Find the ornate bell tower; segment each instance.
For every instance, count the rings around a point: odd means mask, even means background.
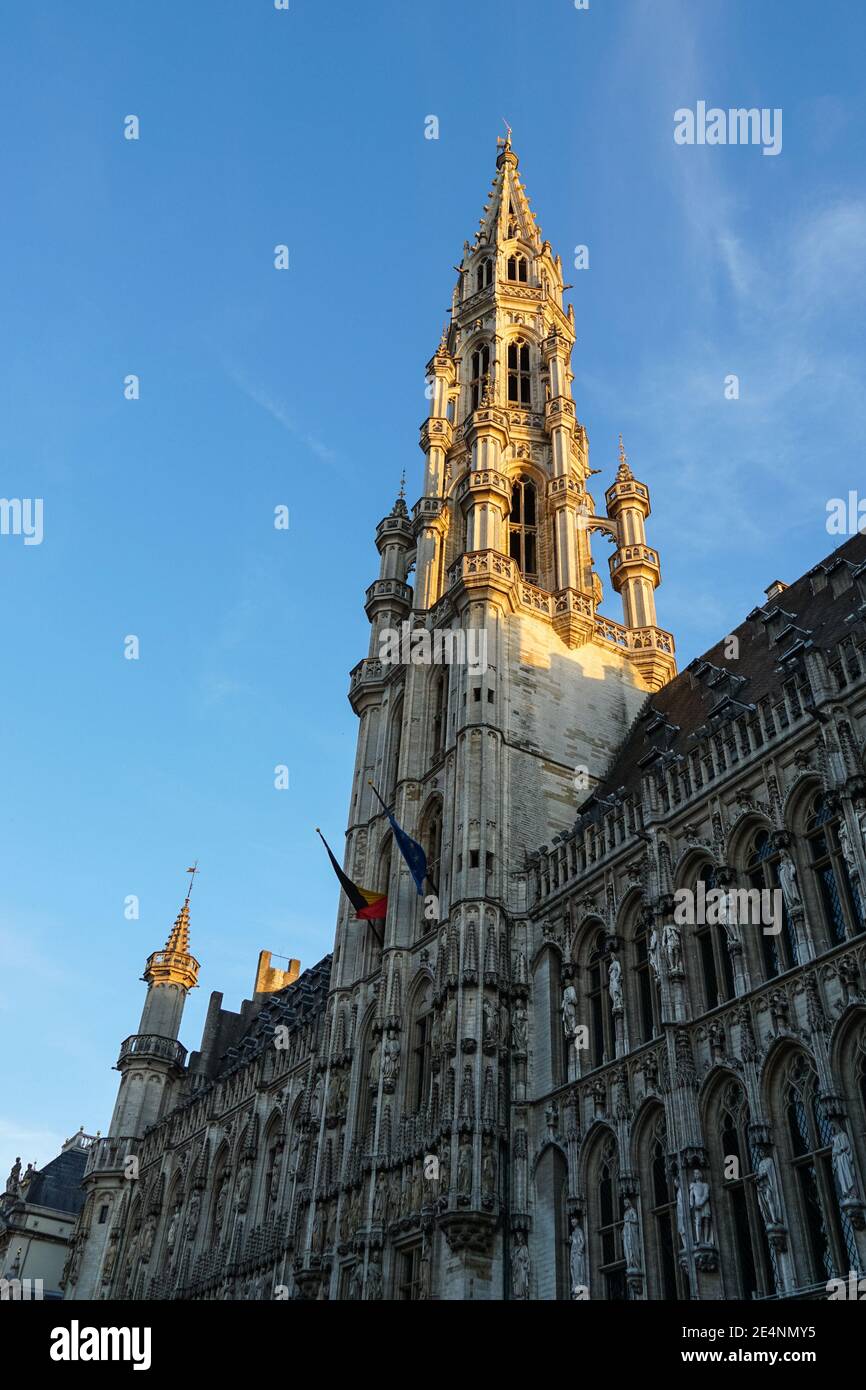
[[[465,243],[448,326],[428,366],[431,409],[421,429],[425,487],[410,516],[402,495],[377,528],[380,573],[366,593],[371,639],[368,655],[352,671],[349,697],[360,721],[344,866],[354,881],[388,896],[387,918],[381,923],[360,922],[344,897],[340,904],[326,1035],[312,1084],[340,1108],[314,1107],[304,1284],[340,1297],[347,1288],[398,1297],[404,1285],[429,1298],[509,1297],[513,1253],[524,1229],[511,1219],[527,1141],[518,1104],[528,1101],[526,1062],[527,963],[531,953],[527,885],[531,853],[573,824],[577,807],[603,774],[647,695],[675,674],[673,638],[657,627],[652,593],[659,576],[658,555],[645,544],[648,492],[622,464],[601,517],[590,494],[588,440],[571,395],[574,310],[563,306],[563,266],[535,222],[509,139],[500,143],[493,182],[474,241]],[[427,897],[420,898],[369,781],[428,855]],[[590,548],[595,530],[615,544],[611,581],[624,600],[625,625],[598,614],[603,591]],[[331,1228],[337,1244],[322,1263],[321,1232]],[[395,632],[403,634],[400,660],[393,657]]]

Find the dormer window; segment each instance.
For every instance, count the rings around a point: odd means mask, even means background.
[[[509,281],[523,283],[527,283],[527,260],[524,255],[518,254],[508,258],[507,265],[507,277]]]
[[[512,484],[511,509],[509,527],[510,556],[515,561],[524,577],[531,582],[537,582],[537,510],[535,485],[529,477],[522,475]]]
[[[507,356],[508,378],[508,401],[515,404],[531,406],[530,354],[528,345],[521,339],[517,339],[508,344]]]
[[[489,374],[490,356],[489,345],[483,344],[472,353],[472,372],[470,388],[471,394],[471,409],[476,409],[481,402],[484,389],[485,381]]]
[[[478,267],[476,275],[476,293],[491,285],[493,278],[493,263],[491,258],[486,258]]]

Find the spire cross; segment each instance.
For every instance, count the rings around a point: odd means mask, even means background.
[[[190,883],[185,902],[188,903],[194,884],[194,877],[199,871],[197,866],[199,862],[196,860],[193,866],[184,871],[190,875]]]

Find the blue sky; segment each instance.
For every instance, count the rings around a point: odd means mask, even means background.
[[[659,620],[676,634],[681,665],[743,619],[775,577],[791,580],[834,547],[825,529],[826,500],[863,484],[866,191],[864,187],[864,9],[841,0],[743,0],[716,7],[685,0],[595,0],[581,13],[570,0],[355,4],[296,0],[282,13],[268,0],[101,0],[85,6],[19,3],[6,11],[0,91],[0,291],[3,319],[0,421],[3,496],[44,498],[44,543],[0,536],[0,604],[4,649],[0,949],[0,1173],[17,1154],[44,1163],[79,1125],[106,1130],[115,1092],[117,1046],[139,1023],[144,958],[163,943],[184,893],[186,864],[201,861],[191,915],[202,986],[189,1000],[181,1039],[194,1048],[212,988],[233,1008],[250,992],[259,948],[313,962],[330,949],[338,894],[313,826],[341,847],[356,729],[345,695],[348,671],[367,650],[363,592],[378,572],[373,528],[392,503],[405,465],[411,504],[420,489],[424,367],[439,337],[463,241],[476,229],[506,116],[539,224],[569,267],[578,243],[590,247],[590,269],[569,274],[578,330],[574,392],[589,438],[598,499],[611,480],[620,429],[635,471],[653,490],[649,537],[663,557]],[[698,102],[783,109],[783,152],[771,158],[754,147],[680,147],[673,142],[674,110]],[[290,507],[290,531],[273,530],[273,506]],[[273,270],[275,244],[289,245],[290,270]],[[275,764],[289,765],[290,790],[273,790]],[[127,373],[141,377],[140,400],[123,398]],[[123,659],[125,635],[140,637],[140,660]],[[139,115],[140,140],[122,138],[126,115]],[[140,920],[123,918],[126,895],[140,896]],[[740,376],[740,400],[724,399],[727,374]],[[440,119],[439,140],[423,138],[429,114]]]

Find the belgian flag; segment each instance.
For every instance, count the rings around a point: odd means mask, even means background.
[[[344,891],[355,910],[357,919],[366,920],[385,919],[387,911],[387,896],[358,886],[347,876],[338,863],[322,833],[317,826],[316,831],[325,847],[336,875]]]

